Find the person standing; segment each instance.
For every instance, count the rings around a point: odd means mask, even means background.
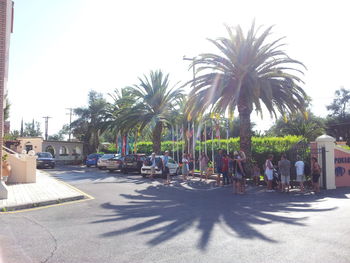
[[[215,158],[215,163],[217,175],[217,185],[219,186],[220,184],[222,171],[223,163],[223,152],[220,148],[218,152],[218,153]]]
[[[244,172],[240,156],[239,156],[238,152],[234,152],[233,163],[233,170],[234,178],[235,184],[234,182],[235,192],[237,194],[241,194],[245,193],[245,188],[242,187]]]
[[[241,191],[245,192],[246,182],[246,175],[247,175],[246,171],[247,165],[246,166],[247,158],[245,152],[242,150],[241,150],[238,152],[239,156],[241,165],[243,170],[242,173],[243,171],[243,176],[241,186],[243,190]]]
[[[203,175],[205,172],[205,178],[206,178],[205,180],[209,179],[208,178],[208,171],[207,173],[209,159],[207,155],[203,152],[201,153],[200,162],[200,181],[202,181]]]
[[[312,164],[311,166],[312,176],[313,190],[316,192],[314,193],[319,193],[320,191],[319,180],[321,172],[321,168],[316,157],[312,157]]]
[[[170,174],[168,165],[169,161],[169,152],[167,151],[165,151],[165,153],[162,159],[163,165],[163,174],[165,178],[165,183],[163,184],[169,185],[170,183]]]
[[[305,165],[300,156],[297,156],[298,161],[295,163],[296,173],[296,181],[299,183],[301,192],[304,192],[304,184],[305,178],[304,171]]]
[[[253,181],[256,186],[258,186],[260,181],[260,169],[257,163],[255,162],[253,165]]]
[[[188,162],[189,170],[189,174],[193,176],[194,179],[194,159],[192,154],[190,153],[188,156]]]
[[[289,192],[290,176],[290,172],[291,164],[289,160],[287,158],[285,153],[284,152],[281,156],[281,160],[278,162],[278,166],[281,177],[281,191],[284,192],[286,185],[287,187],[287,192]]]
[[[267,159],[265,163],[265,173],[267,180],[267,192],[274,192],[273,188],[272,190],[273,173],[273,169],[274,169],[272,161],[273,159],[273,155],[271,154],[269,154]]]
[[[156,163],[156,157],[154,151],[151,155],[150,161],[151,163],[151,170],[150,179],[154,179]]]
[[[189,166],[188,164],[189,162],[187,158],[187,154],[185,153],[183,153],[182,162],[182,170],[183,180],[187,180],[187,178],[189,171]]]
[[[223,164],[222,169],[223,179],[223,183],[222,185],[224,186],[229,184],[229,178],[228,174],[229,170],[229,159],[228,157],[224,152],[223,157]]]

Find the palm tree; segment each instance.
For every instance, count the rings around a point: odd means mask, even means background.
[[[101,94],[94,91],[90,91],[88,97],[88,107],[81,107],[74,109],[74,114],[79,117],[75,121],[70,124],[73,130],[73,134],[87,145],[86,153],[90,153],[98,151],[100,135],[102,134],[105,129],[104,124],[106,116],[106,109],[107,103]]]
[[[266,107],[269,112],[277,118],[277,113],[286,114],[305,110],[307,95],[301,87],[302,80],[295,73],[304,73],[298,68],[305,68],[302,63],[289,57],[281,48],[284,45],[280,43],[283,38],[267,43],[267,39],[273,27],[269,27],[260,34],[253,23],[248,33],[244,34],[240,26],[235,28],[227,27],[228,36],[209,41],[219,50],[220,54],[207,53],[201,55],[193,62],[192,67],[197,66],[197,77],[191,82],[192,86],[189,98],[187,111],[190,117],[209,109],[215,112],[223,113],[227,111],[232,113],[237,106],[240,122],[240,148],[246,152],[248,158],[251,157],[251,124],[250,115],[254,109],[262,115],[262,104]]]
[[[150,125],[152,129],[153,152],[160,153],[161,147],[161,137],[164,124],[167,123],[176,107],[177,102],[183,97],[182,88],[169,88],[169,74],[164,75],[160,69],[156,71],[151,71],[149,77],[144,75],[143,79],[139,77],[140,84],[128,88],[127,90],[130,96],[135,99],[135,104],[131,107],[122,109],[119,113],[119,124],[126,130],[128,130],[138,126],[138,130],[142,131],[145,127]]]

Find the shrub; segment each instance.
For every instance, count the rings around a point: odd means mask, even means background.
[[[282,137],[252,137],[252,151],[253,159],[258,162],[259,166],[263,164],[265,160],[267,155],[271,153],[275,156],[275,160],[280,157],[282,153],[287,151],[294,145],[298,142],[306,139],[300,136],[289,136]],[[219,148],[226,150],[227,148],[227,142],[228,140],[228,147],[230,154],[234,151],[239,150],[240,138],[231,138],[227,140],[224,139],[220,140],[216,139],[212,140],[207,140],[207,152],[210,159],[212,159],[212,143],[214,150],[214,154],[216,154]],[[172,156],[173,145],[174,143],[174,152],[176,157],[176,152],[178,148],[178,150],[181,158],[182,147],[184,146],[184,141],[179,141],[178,143],[170,141],[163,141],[161,147],[162,152],[168,150]],[[152,142],[146,142],[142,141],[137,143],[137,151],[141,153],[152,154]],[[201,142],[201,146],[199,146],[199,140],[196,145],[196,156],[198,159],[199,150],[204,151],[205,142]]]

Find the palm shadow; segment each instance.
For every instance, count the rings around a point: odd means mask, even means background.
[[[175,237],[192,227],[196,227],[200,233],[197,247],[202,250],[206,249],[215,226],[218,225],[228,229],[230,234],[245,239],[257,239],[272,243],[279,242],[259,230],[259,226],[278,222],[287,225],[306,226],[305,221],[307,217],[296,217],[298,212],[322,212],[336,209],[336,207],[325,209],[317,209],[312,207],[312,202],[320,202],[322,197],[311,195],[300,195],[296,194],[286,195],[275,193],[271,194],[262,192],[257,188],[253,189],[249,194],[242,196],[233,195],[231,189],[223,188],[204,191],[200,191],[200,185],[195,185],[189,190],[185,185],[177,183],[173,186],[150,186],[145,189],[135,191],[135,194],[122,194],[121,196],[128,200],[128,205],[118,205],[107,203],[101,205],[103,209],[111,210],[111,214],[104,219],[92,222],[97,223],[114,222],[138,219],[143,219],[143,222],[132,225],[132,226],[101,234],[102,237],[109,237],[132,232],[152,236],[147,243],[152,246],[158,245]],[[345,194],[350,192],[348,188],[343,194],[336,193],[333,197],[342,198],[347,198]],[[280,215],[282,211],[287,214],[292,214],[294,216]]]

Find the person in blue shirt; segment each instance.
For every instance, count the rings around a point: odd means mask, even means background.
[[[169,185],[170,183],[170,176],[168,164],[169,160],[169,152],[167,151],[166,150],[162,159],[163,163],[163,174],[166,179],[164,184]]]

